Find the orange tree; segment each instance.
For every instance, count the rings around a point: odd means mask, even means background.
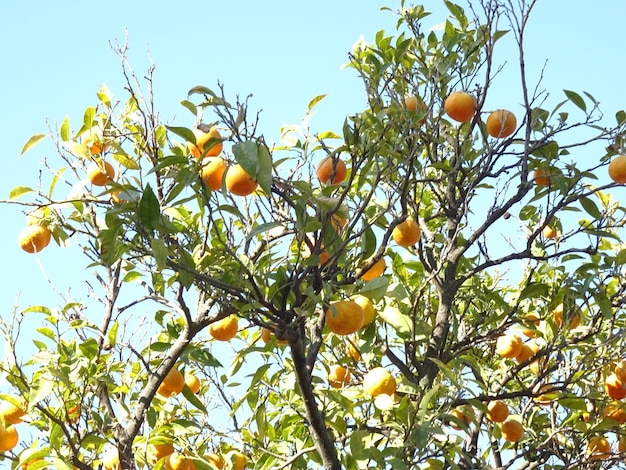
[[[193,115],[186,126],[164,126],[153,107],[150,73],[143,85],[124,64],[129,99],[115,103],[104,86],[76,129],[66,120],[50,136],[59,151],[49,188],[18,186],[7,201],[28,208],[28,224],[47,228],[36,238],[20,241],[31,252],[52,250],[69,238],[81,249],[95,275],[88,295],[57,307],[27,306],[2,324],[7,348],[2,372],[10,385],[3,398],[14,412],[3,414],[2,430],[11,425],[36,440],[3,445],[4,456],[15,464],[64,468],[349,468],[591,468],[621,464],[626,375],[623,265],[626,255],[619,238],[625,211],[609,191],[626,179],[622,153],[625,113],[618,111],[614,124],[606,123],[592,94],[568,91],[550,108],[539,83],[529,83],[525,70],[524,38],[533,3],[483,1],[468,9],[444,0],[450,14],[438,31],[424,28],[428,14],[422,6],[400,7],[396,35],[379,32],[372,44],[357,43],[347,64],[363,79],[367,108],[345,120],[341,133],[311,131],[306,125],[282,128],[281,145],[271,145],[256,129],[261,116],[249,110],[249,100],[229,97],[223,88],[194,87],[182,103]],[[492,89],[501,69],[493,54],[505,38],[517,44],[517,88],[509,84],[507,102],[496,101]],[[42,315],[33,338],[36,351],[24,361],[19,349],[26,318]],[[69,195],[60,195],[60,181],[75,187]],[[25,152],[45,136],[37,134],[25,145]],[[202,169],[221,158],[204,179]]]

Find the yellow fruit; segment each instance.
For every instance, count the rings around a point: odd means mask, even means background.
[[[348,341],[346,347],[346,351],[349,357],[351,357],[353,361],[357,362],[361,359],[361,355],[359,350],[357,346],[355,345],[353,341]]]
[[[612,419],[616,421],[621,424],[626,423],[626,405],[617,399],[606,404],[603,411],[603,415],[607,418]]]
[[[93,161],[87,169],[87,177],[90,182],[95,186],[104,186],[113,180],[115,176],[115,172],[114,168],[111,163],[101,160]]]
[[[524,344],[521,338],[517,335],[503,335],[498,338],[496,342],[496,352],[502,356],[509,359],[513,359],[517,357],[522,352],[523,344]]]
[[[238,331],[238,318],[234,315],[229,315],[209,325],[209,332],[212,337],[217,340],[224,341],[228,341],[235,337]]]
[[[363,310],[363,322],[362,327],[369,325],[373,321],[375,314],[373,303],[369,298],[362,295],[356,295],[351,299],[360,306]]]
[[[0,404],[0,417],[5,424],[17,424],[23,422],[22,417],[26,414],[24,410],[21,406],[18,406],[13,403],[8,401],[5,401]],[[18,398],[15,398],[16,401],[21,402],[23,401]]]
[[[518,363],[522,363],[530,358],[536,354],[540,349],[536,342],[532,341],[522,344],[522,348],[519,353],[515,358]]]
[[[346,165],[340,158],[333,158],[329,156],[322,160],[318,165],[316,169],[316,173],[319,180],[322,184],[327,184],[332,179],[332,184],[339,184],[345,180],[347,175],[347,170]]]
[[[527,336],[531,338],[536,338],[540,335],[536,330],[540,325],[540,318],[538,314],[534,312],[530,312],[525,315],[523,323],[529,327],[522,329],[522,333]]]
[[[395,393],[397,384],[395,379],[391,373],[386,369],[382,367],[376,367],[365,374],[362,384],[364,392],[368,395],[374,397],[378,396],[382,394],[386,394],[391,396]]]
[[[351,375],[349,371],[346,367],[340,365],[332,365],[328,373],[328,381],[330,385],[334,388],[341,388],[350,382]]]
[[[368,270],[362,273],[361,278],[366,281],[370,281],[382,275],[385,270],[386,266],[385,259],[382,257],[371,266]],[[370,260],[366,260],[365,264],[369,264]]]
[[[351,300],[342,300],[331,303],[325,314],[325,322],[328,329],[332,332],[338,335],[348,335],[356,332],[362,327],[364,318],[363,309],[355,302]]]
[[[419,224],[414,220],[409,218],[395,226],[392,232],[392,237],[397,244],[403,247],[409,247],[414,245],[419,242],[421,235],[421,230]]]
[[[162,382],[157,389],[157,393],[162,396],[166,398],[176,395],[182,392],[185,384],[185,380],[183,374],[174,366],[167,374],[164,378]]]
[[[160,460],[170,455],[175,452],[174,446],[170,443],[159,443],[155,444],[149,444],[147,452],[150,463],[155,464]]]
[[[496,138],[504,138],[513,134],[517,126],[516,118],[514,114],[506,110],[500,109],[492,112],[488,117],[486,123],[486,129],[489,135]]]
[[[191,470],[195,469],[195,465],[194,465],[192,460],[188,459],[185,455],[178,452],[170,453],[165,461],[165,469],[170,470]]]
[[[238,451],[232,451],[227,454],[227,460],[231,463],[233,470],[244,470],[247,462],[247,457],[242,453]]]
[[[557,238],[558,235],[558,231],[554,228],[549,226],[545,226],[542,231],[544,238],[549,239],[553,239]]]
[[[227,166],[226,162],[221,157],[214,157],[212,158],[206,158],[203,162],[203,166],[201,172],[201,178],[205,185],[214,191],[220,190],[222,187],[223,174],[226,172]]]
[[[516,419],[507,419],[501,426],[501,431],[502,437],[506,440],[510,442],[518,442],[521,438],[524,432],[524,428],[521,422]]]
[[[206,460],[219,470],[223,470],[225,463],[224,458],[222,455],[215,453],[209,453],[204,456],[205,460]]]
[[[605,437],[601,436],[594,436],[589,439],[587,447],[587,452],[591,460],[597,460],[604,459],[610,457],[611,451],[611,446],[609,442]]]
[[[576,306],[572,306],[566,316],[569,317],[569,321],[568,328],[573,329],[580,325],[582,316],[581,312],[580,307]],[[554,321],[556,325],[560,328],[563,322],[564,308],[563,304],[559,304],[553,311]]]
[[[502,422],[506,420],[509,414],[508,406],[504,402],[500,400],[489,402],[488,407],[488,417],[491,421],[496,422]]]
[[[626,183],[626,155],[620,155],[613,158],[610,163],[608,167],[608,172],[609,176],[613,181],[617,183],[622,184]]]
[[[473,407],[470,405],[465,405],[451,410],[450,415],[454,417],[459,421],[466,427],[467,427],[471,424],[472,418],[475,415]],[[451,421],[450,426],[454,429],[458,430],[462,429],[462,426],[459,426],[455,421]]]
[[[185,383],[193,394],[197,394],[200,390],[201,386],[201,382],[200,381],[195,374],[191,373],[187,373],[185,376]]]
[[[203,154],[205,150],[205,145],[212,139],[220,139],[220,140],[207,149],[204,155],[206,157],[218,156],[221,152],[223,148],[223,142],[221,141],[222,137],[216,127],[213,127],[206,133],[197,128],[191,129],[196,138],[196,144],[190,143],[189,147],[191,152],[195,158],[200,158]]]
[[[253,179],[238,163],[236,165],[229,167],[226,172],[225,184],[229,192],[238,196],[247,196],[255,192],[258,187],[258,182]]]
[[[471,120],[475,113],[477,108],[477,103],[475,98],[469,93],[460,91],[456,91],[451,94],[448,97],[445,101],[444,106],[446,112],[451,119],[464,123]]]
[[[18,243],[21,248],[28,253],[38,253],[48,246],[51,240],[51,232],[47,227],[40,225],[31,225],[24,228],[18,235]]]
[[[6,452],[11,450],[17,445],[19,437],[18,434],[17,429],[14,425],[10,425],[0,429],[0,452]]]

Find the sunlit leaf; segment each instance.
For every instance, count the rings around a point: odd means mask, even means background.
[[[107,108],[111,106],[111,99],[113,95],[112,93],[109,89],[106,84],[103,84],[97,93],[98,100],[99,99]]]
[[[323,94],[315,97],[311,100],[310,101],[308,105],[308,110],[310,111],[320,102],[327,96],[327,94]]]
[[[9,194],[9,199],[14,199],[18,198],[23,195],[28,193],[33,192],[33,189],[29,187],[23,186],[17,186],[12,189]]]
[[[62,141],[66,141],[70,140],[70,125],[69,116],[66,116],[60,128],[59,134],[61,138]]]
[[[31,148],[47,136],[44,134],[36,134],[32,136],[31,136],[24,146],[23,147],[20,153],[20,155],[22,155]]]

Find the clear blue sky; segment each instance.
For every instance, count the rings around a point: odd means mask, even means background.
[[[48,144],[40,144],[20,159],[19,152],[29,135],[46,131],[46,120],[59,123],[67,115],[75,122],[81,119],[84,107],[95,104],[95,93],[103,82],[123,98],[119,59],[112,51],[108,42],[123,39],[127,28],[131,50],[131,62],[140,76],[148,66],[147,50],[156,65],[155,82],[156,102],[164,121],[191,126],[193,117],[178,104],[195,84],[213,87],[219,79],[230,94],[254,94],[252,108],[262,108],[261,127],[271,140],[278,140],[280,125],[299,122],[311,97],[324,93],[330,94],[317,111],[314,128],[339,130],[344,117],[361,109],[365,100],[362,84],[353,71],[340,69],[351,47],[361,34],[370,42],[378,29],[393,30],[396,17],[378,9],[393,2],[350,0],[345,1],[195,2],[189,0],[142,2],[38,2],[2,2],[0,9],[0,46],[2,61],[0,80],[0,134],[2,141],[0,164],[0,199],[6,199],[11,188],[18,184],[36,185],[38,162],[46,155],[53,167],[62,165]],[[625,108],[622,22],[626,12],[626,2],[602,0],[590,4],[585,0],[540,0],[528,33],[527,66],[536,73],[547,59],[544,87],[558,95],[562,88],[591,91],[602,103],[611,117],[617,109]],[[18,291],[22,291],[21,307],[38,302],[57,303],[38,268],[37,257],[20,252],[15,239],[25,221],[19,207],[0,205],[0,245],[5,266],[1,271],[0,310],[6,319]],[[39,258],[60,289],[83,290],[86,261],[73,250],[63,250],[52,244]],[[488,103],[493,106],[515,106],[519,101],[517,88],[506,80],[506,72]],[[445,19],[439,2],[427,1],[430,10],[439,12],[425,21],[428,26]],[[502,57],[510,57],[509,69],[516,63],[515,49],[509,48]]]

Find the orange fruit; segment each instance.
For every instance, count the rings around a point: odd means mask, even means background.
[[[589,439],[587,446],[587,452],[589,455],[591,460],[597,460],[606,458],[610,456],[611,450],[611,446],[609,442],[605,437],[601,436],[594,436]]]
[[[409,247],[414,245],[419,242],[421,235],[421,230],[419,225],[415,220],[408,218],[396,226],[395,226],[392,232],[392,237],[397,244],[403,247]]]
[[[234,315],[229,315],[209,325],[209,332],[212,337],[217,340],[224,341],[228,341],[235,337],[238,331],[238,318]]]
[[[355,343],[352,341],[348,341],[346,347],[346,351],[348,355],[354,362],[358,362],[361,358],[361,355],[359,350]]]
[[[521,438],[523,434],[524,430],[522,423],[516,419],[511,418],[503,422],[501,426],[501,431],[502,437],[506,440],[510,442],[518,442]]]
[[[461,91],[455,91],[446,98],[444,105],[445,111],[451,119],[463,123],[471,120],[475,113],[477,108],[477,103],[475,98],[469,93]]]
[[[410,111],[417,111],[418,105],[418,100],[416,96],[412,95],[408,95],[404,97],[404,101],[406,109]]]
[[[30,225],[21,230],[18,236],[18,243],[21,248],[28,253],[39,253],[46,247],[47,247],[51,240],[51,232],[47,227],[40,225]]]
[[[363,310],[359,304],[351,300],[342,300],[331,303],[325,314],[325,319],[326,327],[332,332],[338,335],[348,335],[356,332],[362,327],[364,318]]]
[[[18,461],[22,463],[21,470],[27,470],[37,462],[42,462],[44,459],[41,457],[34,456],[42,451],[36,448],[31,448],[26,449],[20,453]],[[42,467],[38,466],[38,468],[51,468],[49,467]]]
[[[326,184],[332,179],[332,184],[339,184],[345,180],[347,175],[347,170],[346,165],[340,158],[334,158],[329,156],[320,161],[316,169],[316,173],[319,180],[322,184]]]
[[[454,417],[459,421],[467,428],[471,423],[472,419],[471,417],[475,415],[473,407],[471,405],[467,405],[452,409],[450,415]],[[462,429],[462,426],[459,426],[455,421],[451,421],[450,426],[454,429],[458,430]]]
[[[219,470],[223,470],[225,463],[224,458],[222,455],[215,453],[208,453],[204,455],[205,460],[206,460]]]
[[[535,396],[533,397],[533,401],[538,404],[546,406],[551,404],[558,396],[558,392],[552,384],[544,384],[542,385],[538,384],[533,388],[532,392]]]
[[[523,345],[524,344],[521,338],[517,335],[513,334],[514,335],[504,335],[499,337],[496,342],[496,352],[502,356],[509,359],[513,359],[519,356],[522,351]]]
[[[66,410],[68,421],[68,422],[72,424],[77,423],[80,417],[80,407],[77,403],[76,405],[71,406]]]
[[[496,422],[502,422],[506,420],[509,414],[508,406],[504,402],[500,400],[489,402],[488,407],[488,417],[491,421]]]
[[[221,135],[215,126],[213,127],[206,133],[194,127],[192,130],[196,138],[196,144],[190,143],[189,147],[192,154],[195,158],[200,158],[203,154],[207,157],[218,156],[221,152],[223,148],[223,144]],[[220,139],[220,141],[212,144],[211,147],[206,149],[206,154],[204,154],[207,142],[212,139]]]
[[[527,360],[535,354],[540,349],[536,342],[531,341],[522,344],[522,347],[519,353],[515,358],[518,363],[521,363]]]
[[[236,451],[232,451],[227,454],[227,459],[231,464],[233,470],[244,470],[247,462],[247,457],[242,452]]]
[[[185,380],[183,374],[174,366],[167,374],[157,389],[157,393],[162,396],[166,398],[176,395],[182,392],[185,384]]]
[[[351,378],[351,374],[347,368],[341,365],[332,365],[328,373],[328,381],[330,385],[334,388],[341,388],[347,384],[348,384]]]
[[[546,170],[542,168],[536,168],[533,173],[533,179],[534,183],[540,186],[548,187],[552,185],[552,170]]]
[[[362,295],[355,295],[351,299],[360,306],[363,310],[363,322],[362,327],[369,325],[373,321],[375,314],[373,303],[369,298]]]
[[[569,318],[568,328],[573,329],[580,325],[582,316],[581,312],[580,307],[576,306],[572,306],[565,316]],[[555,324],[560,328],[563,322],[564,310],[563,312],[564,307],[562,303],[554,309],[553,314]]]
[[[545,226],[542,231],[544,238],[549,239],[553,239],[557,238],[558,234],[557,230],[554,228],[549,226]]]
[[[173,452],[167,456],[167,458],[165,461],[165,469],[170,470],[191,470],[195,469],[195,465],[194,465],[192,460],[188,459],[184,454],[177,452]]]
[[[609,176],[613,181],[617,183],[622,184],[626,183],[626,155],[620,155],[613,158],[609,164],[608,168],[608,172]]]
[[[19,437],[18,435],[17,428],[13,425],[9,425],[0,430],[0,452],[6,452],[11,450],[17,445]]]
[[[109,143],[104,141],[103,135],[103,131],[99,128],[95,127],[82,134],[83,143],[88,150],[92,155],[98,155],[108,149]]]
[[[112,164],[106,161],[100,160],[96,160],[91,163],[87,169],[87,177],[90,182],[95,186],[104,186],[113,180],[115,176],[115,172],[114,168]]]
[[[169,456],[175,452],[174,446],[170,443],[152,443],[148,445],[147,451],[149,463],[155,464],[162,459]]]
[[[226,188],[233,194],[240,196],[247,196],[253,193],[258,188],[258,182],[253,179],[239,164],[229,167],[226,171],[226,176],[225,180]]]
[[[377,262],[373,264],[370,268],[361,274],[361,279],[366,281],[370,281],[382,275],[386,267],[385,259],[382,256]],[[364,263],[369,264],[371,258]]]
[[[395,378],[388,370],[382,367],[375,367],[366,373],[363,379],[362,385],[365,393],[366,394],[372,397],[376,397],[382,394],[390,395],[390,396],[394,395],[397,385]]]
[[[525,315],[523,323],[529,327],[527,327],[522,329],[522,333],[527,336],[531,338],[535,338],[539,336],[539,333],[535,329],[540,326],[540,318],[538,314],[534,312],[530,312]]]
[[[327,261],[330,257],[330,253],[329,252],[324,250],[325,251],[320,252],[318,256],[319,256],[319,266],[323,266]]]
[[[203,166],[201,172],[201,178],[205,185],[214,191],[220,190],[222,187],[223,174],[226,172],[227,166],[226,162],[221,157],[215,157],[213,158],[206,158],[203,162]]]
[[[275,336],[274,332],[270,329],[266,327],[261,327],[261,337],[266,344],[270,342],[273,336],[274,337]],[[289,340],[283,339],[277,339],[277,343],[280,344],[287,344]]]
[[[606,404],[603,411],[603,415],[607,418],[612,419],[616,421],[621,424],[626,423],[626,413],[625,404],[618,400],[614,400]]]
[[[604,388],[607,395],[615,400],[620,400],[626,397],[626,388],[624,388],[623,382],[619,380],[617,376],[613,373],[606,377],[604,385]]]
[[[623,359],[620,361],[615,365],[614,372],[618,379],[623,382],[626,382],[626,359]]]
[[[193,394],[197,394],[200,390],[201,386],[201,382],[195,374],[189,372],[185,376],[185,383]]]
[[[0,405],[0,417],[5,424],[17,424],[23,422],[22,417],[26,414],[22,406],[18,406],[11,402],[7,401],[3,401]],[[19,402],[22,402],[22,400],[18,398],[14,399]]]
[[[517,125],[516,116],[508,110],[500,109],[492,112],[488,117],[486,123],[486,129],[489,135],[496,138],[504,138],[510,136],[516,129]]]

